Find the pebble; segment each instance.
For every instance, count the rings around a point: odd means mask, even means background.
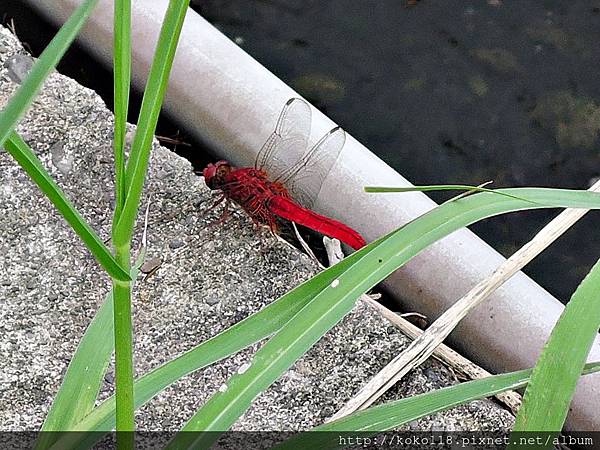
[[[331,417],[335,412],[334,408],[331,406],[325,406],[321,411],[321,417],[326,418]]]
[[[210,296],[212,297],[207,297],[205,301],[206,303],[207,304],[211,306],[218,304],[220,301],[220,299],[219,298],[215,296]]]
[[[440,377],[439,373],[439,369],[435,369],[430,367],[428,367],[423,370],[423,374],[430,380],[437,383],[437,382],[441,382],[443,381]]]
[[[149,273],[156,269],[158,267],[159,267],[162,261],[159,257],[153,257],[148,260],[142,265],[141,269],[140,269],[142,273]]]
[[[64,143],[61,141],[57,141],[50,149],[51,157],[53,165],[62,173],[60,174],[66,175],[70,172],[73,166],[74,159],[72,155],[67,155],[64,150]]]
[[[20,84],[26,77],[32,66],[34,61],[32,57],[28,55],[16,54],[10,58],[5,62],[4,67],[7,68],[7,74],[10,79],[14,82]]]
[[[171,241],[170,241],[168,245],[169,245],[169,248],[173,249],[177,249],[184,246],[184,242],[180,239],[175,239]]]
[[[105,382],[111,385],[115,384],[114,383],[115,377],[113,372],[111,371],[112,372],[107,372],[104,377]]]
[[[158,179],[166,179],[172,177],[174,173],[173,171],[161,170],[159,170],[156,175]]]

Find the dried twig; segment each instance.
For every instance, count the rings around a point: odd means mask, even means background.
[[[318,259],[317,258],[312,250],[309,246],[304,240],[301,236],[295,222],[291,222],[296,236],[302,247],[309,256],[312,259],[318,263],[319,263]]]
[[[444,344],[440,344],[431,355],[460,374],[463,378],[471,380],[485,378],[493,375],[461,355]],[[423,334],[422,330],[406,320],[401,316],[395,313],[379,303],[366,296],[363,300],[405,334],[414,340]],[[495,396],[498,400],[504,404],[516,415],[522,401],[521,395],[513,391],[506,391]]]

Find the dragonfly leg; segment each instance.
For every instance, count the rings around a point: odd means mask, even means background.
[[[200,214],[202,215],[200,216],[204,216],[206,215],[214,209],[225,200],[226,200],[226,196],[223,194],[224,195],[220,195],[218,199],[209,207],[202,210]]]
[[[272,230],[267,231],[267,227],[259,222],[255,221],[255,225],[256,229],[259,239],[259,253],[266,261],[266,257],[269,252],[270,245],[266,235],[269,231],[272,233]]]
[[[225,223],[231,216],[229,208],[230,206],[230,200],[223,196],[216,202],[211,206],[209,210],[204,212],[203,215],[206,215],[206,213],[225,200],[225,204],[222,212],[219,218],[211,222],[208,226],[212,228],[216,226],[223,226]]]
[[[279,230],[279,228],[275,218],[273,217],[272,216],[269,220],[268,226],[270,231],[273,236],[276,236]]]
[[[219,220],[219,224],[222,225],[231,217],[230,210],[230,205],[231,203],[229,199],[226,199],[223,211]]]

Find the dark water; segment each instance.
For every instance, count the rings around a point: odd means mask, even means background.
[[[587,188],[595,177],[600,176],[600,11],[600,1],[519,0],[509,1],[422,0],[407,8],[407,1],[393,0],[347,1],[223,0],[219,1],[192,1],[194,8],[268,68],[300,92],[415,184],[455,183],[476,184],[494,180],[493,186],[539,186]],[[524,270],[564,302],[600,254],[599,214],[591,213]],[[488,219],[472,229],[508,257],[558,212],[536,211]],[[20,38],[31,43],[35,55],[40,52],[52,31],[42,27],[18,0],[5,0],[0,11],[15,19]],[[95,63],[75,49],[60,69],[100,92],[110,102],[112,83],[106,71],[100,78]],[[163,120],[159,134],[172,135],[181,127]],[[187,154],[199,154],[197,147],[190,147]],[[433,199],[444,200],[448,195],[435,194]],[[183,130],[183,139],[191,140]]]

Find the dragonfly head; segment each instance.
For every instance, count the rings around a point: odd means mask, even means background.
[[[230,163],[226,161],[222,160],[214,164],[210,163],[203,171],[203,176],[204,176],[206,185],[211,189],[220,189],[226,182],[227,175],[232,171],[232,167]]]

